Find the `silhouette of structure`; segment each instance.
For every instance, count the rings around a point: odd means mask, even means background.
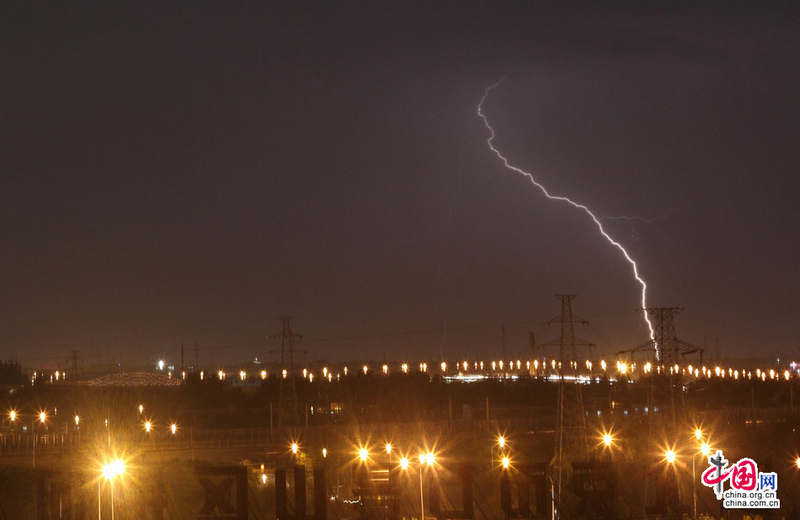
[[[696,353],[700,353],[700,361],[702,365],[703,349],[687,342],[681,340],[676,337],[675,330],[674,317],[684,309],[673,306],[673,308],[649,308],[644,310],[654,319],[654,338],[636,347],[633,351],[654,351],[654,361],[666,367],[671,367],[678,363],[682,357]]]
[[[302,339],[302,335],[294,334],[291,327],[291,323],[292,317],[280,317],[283,323],[281,337],[280,381],[279,392],[278,421],[278,426],[297,426],[299,422],[298,403],[296,385],[296,379],[294,375],[294,338]]]
[[[557,509],[561,512],[563,504],[563,489],[569,469],[567,458],[585,460],[589,451],[584,406],[581,386],[578,376],[578,347],[587,347],[591,349],[596,345],[575,336],[575,324],[586,325],[588,321],[573,314],[571,304],[576,295],[556,295],[561,301],[561,315],[545,322],[547,325],[560,324],[560,338],[541,344],[542,349],[557,346],[559,350],[558,357],[558,394],[556,436],[556,447],[554,461]],[[572,457],[565,456],[570,452],[574,452]]]

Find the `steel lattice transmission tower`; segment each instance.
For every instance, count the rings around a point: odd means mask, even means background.
[[[650,391],[648,400],[649,416],[648,443],[654,443],[653,430],[657,411],[667,408],[668,414],[662,424],[671,430],[671,436],[676,439],[679,434],[678,417],[679,411],[676,405],[676,393],[682,395],[679,389],[682,385],[682,372],[674,368],[679,362],[681,358],[691,354],[699,353],[701,366],[704,349],[676,338],[674,318],[684,309],[679,307],[671,308],[650,308],[644,309],[654,320],[654,335],[652,339],[628,351],[618,352],[632,355],[638,352],[652,352],[653,365],[650,376]],[[648,503],[648,474],[645,473],[645,488],[644,503]]]
[[[696,353],[700,353],[700,360],[702,365],[703,349],[687,342],[681,340],[676,337],[674,319],[684,308],[674,307],[672,308],[648,308],[644,310],[653,318],[655,323],[654,330],[654,338],[636,347],[633,351],[648,350],[653,351],[656,363],[664,366],[667,371],[679,362],[681,357]]]
[[[296,388],[296,379],[294,373],[294,338],[302,339],[302,335],[294,334],[291,327],[291,323],[292,317],[280,317],[283,323],[281,338],[280,382],[279,391],[278,422],[279,426],[297,426],[299,421],[297,391]]]
[[[562,495],[563,483],[566,478],[565,469],[567,462],[564,451],[576,450],[580,459],[585,459],[588,453],[588,440],[581,384],[578,377],[578,347],[587,347],[591,349],[596,345],[575,336],[575,324],[586,325],[588,321],[573,314],[571,304],[576,295],[556,295],[561,301],[561,315],[545,322],[547,325],[560,324],[560,338],[541,344],[542,348],[558,346],[559,350],[558,361],[558,398],[557,411],[555,467],[556,473],[557,499],[558,511],[562,510]]]

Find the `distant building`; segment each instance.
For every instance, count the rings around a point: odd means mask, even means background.
[[[0,361],[0,387],[16,387],[25,386],[28,382],[27,376],[22,372],[21,367],[16,361],[8,361],[6,362]]]

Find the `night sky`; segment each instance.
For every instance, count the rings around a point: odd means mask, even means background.
[[[191,361],[198,341],[200,364],[235,363],[255,358],[277,361],[279,316],[294,316],[304,360],[490,359],[502,354],[501,324],[505,324],[505,356],[527,356],[529,330],[542,342],[557,337],[560,330],[543,324],[561,312],[555,294],[578,294],[573,311],[591,323],[576,332],[608,355],[649,340],[631,267],[580,210],[544,198],[526,179],[505,169],[487,146],[488,133],[476,111],[485,88],[506,77],[484,103],[500,151],[553,192],[589,206],[636,260],[649,287],[649,307],[686,307],[676,320],[677,336],[722,357],[800,354],[800,211],[800,7],[795,3],[636,3],[599,6],[587,3],[235,2],[106,2],[104,7],[19,3],[0,7],[2,173],[0,177],[0,357],[36,367],[67,367],[73,349],[82,363],[154,364],[159,357],[178,364],[181,343]]]

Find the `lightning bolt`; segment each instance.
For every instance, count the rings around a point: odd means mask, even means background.
[[[504,163],[505,167],[525,177],[549,199],[564,202],[586,213],[591,219],[608,242],[620,251],[631,266],[635,278],[641,287],[641,305],[644,319],[648,326],[651,340],[655,343],[655,334],[653,325],[648,316],[646,300],[647,288],[646,283],[640,275],[637,264],[622,245],[611,237],[605,230],[597,216],[586,206],[563,196],[551,195],[543,185],[536,181],[532,174],[513,165],[509,161],[493,144],[496,134],[483,111],[483,105],[492,90],[501,84],[503,79],[486,88],[479,104],[477,112],[490,134],[487,143],[491,151]],[[656,356],[660,359],[660,352],[656,344]]]

